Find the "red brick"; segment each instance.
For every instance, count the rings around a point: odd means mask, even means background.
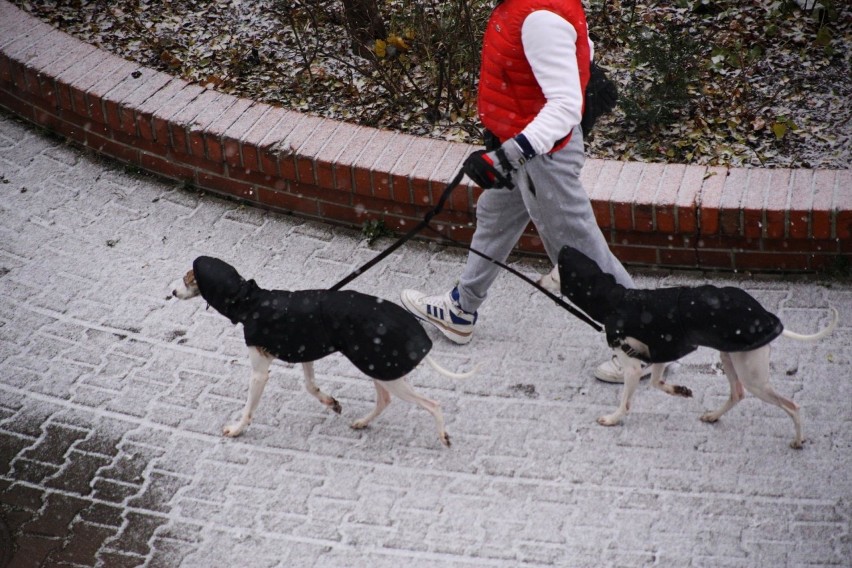
[[[325,219],[333,219],[335,223],[345,223],[351,226],[360,226],[366,218],[365,214],[350,207],[341,205],[334,203],[322,201],[318,201],[317,204],[319,216]]]
[[[225,162],[223,139],[224,134],[253,104],[251,100],[243,98],[238,98],[231,106],[204,129],[203,134],[207,158],[212,161]],[[239,159],[238,152],[237,147],[237,159]]]
[[[360,145],[358,154],[351,160],[354,170],[354,178],[356,191],[361,194],[364,186],[369,186],[373,195],[383,198],[390,198],[390,179],[386,172],[373,170],[384,154],[391,153],[394,157],[393,162],[398,156],[398,146],[409,141],[408,138],[399,133],[381,130],[376,132],[367,144]]]
[[[185,135],[189,153],[198,158],[206,158],[210,161],[221,162],[221,155],[208,156],[205,141],[208,131],[215,122],[224,116],[230,116],[229,110],[241,100],[229,94],[212,91],[214,97],[190,119],[186,121],[179,127],[172,130],[172,138],[176,151],[179,148],[175,133],[180,132]]]
[[[333,140],[339,130],[343,129],[343,123],[332,120],[324,119],[313,125],[313,131],[307,135],[303,135],[303,141],[295,148],[296,162],[295,176],[299,182],[315,184],[317,180],[315,169],[317,157],[323,147]]]
[[[138,164],[139,160],[139,152],[137,148],[119,143],[110,139],[91,132],[86,132],[86,146],[100,153],[105,154],[125,163],[132,164]]]
[[[178,128],[173,123],[176,115],[185,111],[186,107],[207,91],[198,86],[185,83],[182,88],[170,93],[171,97],[166,101],[161,101],[157,96],[158,107],[151,109],[151,127],[153,131],[154,140],[171,148],[175,147],[170,134],[173,128]],[[153,101],[148,101],[143,107],[153,105]],[[143,131],[140,123],[140,133]],[[185,147],[180,150],[186,152]]]
[[[838,176],[836,170],[815,170],[814,174],[811,235],[813,238],[820,239],[830,238],[832,235],[832,229],[831,208],[834,192],[836,191]],[[852,193],[851,186],[847,186],[846,191]]]
[[[101,50],[94,50],[77,61],[72,65],[60,73],[56,78],[56,89],[57,105],[64,110],[71,111],[75,111],[72,100],[75,96],[79,99],[83,99],[83,94],[78,87],[75,86],[75,82],[80,80],[85,77],[95,68],[103,63],[110,58],[109,54]]]
[[[49,63],[63,58],[67,51],[67,35],[57,30],[54,30],[39,41],[38,51],[31,54],[33,56],[22,59],[18,62],[24,66],[24,78],[26,82],[26,91],[40,97],[42,97],[40,76],[42,67]]]
[[[83,103],[85,107],[76,107],[77,98],[74,99],[76,112],[91,117],[93,121],[103,124],[106,123],[102,102],[105,95],[124,80],[138,65],[120,58],[111,58],[107,60],[88,76],[75,81],[74,85],[79,91],[85,91]]]
[[[84,43],[76,41],[70,42],[70,36],[65,37],[69,37],[69,41],[65,42],[65,49],[64,54],[54,60],[40,65],[39,70],[39,79],[42,96],[53,100],[53,104],[60,106],[59,89],[56,79],[72,67],[79,61],[99,51],[94,47]]]
[[[690,248],[664,248],[659,250],[660,264],[667,266],[690,267],[695,267],[698,263],[698,259],[696,251]]]
[[[736,252],[734,255],[734,268],[740,270],[783,271],[803,271],[808,269],[809,265],[809,255],[805,254],[795,254],[791,253],[777,254],[766,252]]]
[[[292,115],[298,116],[298,114],[278,107],[267,106],[267,112],[254,125],[245,135],[240,141],[243,167],[248,170],[261,170],[260,157],[260,144],[270,133],[276,125],[286,117]]]
[[[298,179],[296,168],[297,159],[300,154],[300,148],[318,132],[323,129],[324,125],[329,126],[334,125],[332,121],[311,116],[305,116],[304,119],[299,121],[286,135],[283,139],[278,142],[279,155],[278,164],[280,175],[285,178],[294,180]]]
[[[265,188],[259,188],[258,191],[259,202],[264,205],[277,210],[289,212],[296,212],[316,217],[318,214],[318,204],[316,200],[301,198],[287,192],[270,190]]]
[[[389,171],[391,179],[391,189],[394,200],[409,203],[413,202],[411,175],[426,156],[435,155],[429,153],[431,148],[435,145],[435,141],[421,137],[409,137],[410,141],[404,148],[400,145],[398,151],[399,157]],[[442,144],[439,148],[441,153],[440,158],[445,148]],[[435,163],[433,162],[430,167],[434,169]],[[424,184],[428,188],[428,182]]]
[[[168,121],[172,116],[204,91],[201,88],[178,79],[173,79],[135,109],[134,115],[140,137],[150,140],[154,140],[165,145],[170,145],[170,139],[168,135]],[[161,138],[156,138],[159,131]]]
[[[731,251],[707,250],[698,248],[696,252],[699,267],[707,269],[718,269],[731,270],[734,268],[733,255]]]
[[[792,169],[777,169],[771,171],[771,181],[766,188],[765,215],[764,238],[781,238],[787,235],[787,212],[789,204],[790,181],[792,176]]]
[[[411,188],[411,202],[417,205],[423,205],[431,202],[432,197],[431,190],[431,182],[435,177],[434,173],[441,162],[449,153],[454,151],[454,145],[448,142],[437,140],[427,139],[429,143],[421,148],[416,162],[408,172],[409,183]]]
[[[167,178],[183,181],[195,182],[195,170],[192,168],[177,162],[172,159],[166,158],[145,152],[141,152],[139,165],[144,169]]]
[[[852,237],[852,209],[841,209],[835,213],[836,232],[837,238],[843,241]]]
[[[654,247],[638,246],[632,245],[613,245],[610,247],[613,253],[622,263],[633,264],[643,264],[658,265],[658,249]]]
[[[677,231],[682,234],[690,234],[694,235],[698,233],[698,213],[701,191],[704,179],[707,174],[707,168],[700,166],[685,166],[683,178],[680,183],[675,201],[676,221]]]
[[[742,216],[742,234],[749,238],[760,238],[763,233],[765,221],[764,207],[766,190],[771,180],[770,171],[750,167],[741,200]]]
[[[838,243],[837,239],[798,239],[785,238],[781,239],[764,239],[760,241],[761,250],[769,252],[791,253],[800,252],[814,252],[818,253],[825,252],[836,252]]]
[[[257,153],[253,153],[254,161],[247,166],[243,163],[242,150],[243,141],[249,132],[254,128],[257,123],[261,123],[272,108],[268,105],[260,103],[253,103],[222,135],[222,139],[224,159],[230,168],[239,168],[252,171],[258,170]]]
[[[217,91],[207,90],[189,91],[185,89],[175,95],[175,107],[167,109],[163,112],[156,112],[153,117],[156,139],[164,143],[167,139],[174,150],[181,153],[192,154],[188,141],[188,131],[192,122],[198,114],[205,111],[210,112],[220,95]]]
[[[258,145],[260,152],[260,163],[262,171],[276,176],[285,177],[281,174],[280,163],[282,154],[285,160],[289,157],[289,149],[286,153],[283,146],[288,134],[303,121],[307,119],[306,115],[289,112],[280,116],[278,120]]]
[[[227,177],[215,175],[204,171],[199,170],[196,174],[196,182],[198,187],[207,190],[222,194],[231,195],[240,199],[251,201],[258,201],[258,196],[254,186]]]
[[[613,219],[613,227],[617,229],[626,230],[634,228],[633,205],[636,200],[636,196],[640,190],[642,180],[645,169],[645,164],[638,162],[627,162],[622,165],[620,174],[610,197],[610,203]],[[653,191],[657,190],[655,185]]]
[[[170,82],[172,78],[168,75],[142,67],[131,73],[128,80],[123,83],[121,87],[108,94],[104,102],[106,107],[107,121],[114,130],[120,130],[128,134],[136,135],[137,131],[135,116],[135,108],[139,106]]]
[[[277,179],[269,174],[256,170],[246,170],[239,168],[234,169],[228,168],[227,173],[228,177],[241,181],[274,189],[276,184]]]
[[[586,188],[592,202],[593,209],[599,226],[604,229],[615,227],[610,198],[617,183],[621,175],[621,171],[623,167],[623,162],[613,161],[606,161],[601,170],[594,184],[591,188]]]
[[[677,229],[676,220],[676,210],[675,205],[677,197],[686,168],[682,165],[666,165],[661,171],[657,192],[652,202],[654,230],[670,233],[674,233]]]
[[[810,212],[813,201],[813,186],[814,176],[812,170],[802,169],[795,169],[792,173],[790,185],[790,202],[788,208],[788,235],[793,238],[807,238],[810,234]]]
[[[720,232],[719,221],[719,210],[726,177],[728,172],[726,168],[714,167],[716,168],[709,168],[703,183],[700,196],[700,209],[699,213],[700,223],[700,230],[702,235],[712,234],[716,234]]]

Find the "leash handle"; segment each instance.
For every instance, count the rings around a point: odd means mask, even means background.
[[[441,212],[447,200],[452,192],[460,183],[464,175],[464,171],[462,168],[446,187],[440,197],[436,206],[425,215],[423,220],[396,241],[390,246],[375,257],[360,267],[356,269],[346,277],[331,287],[330,290],[335,291],[340,289],[380,262],[403,244],[409,240],[426,227],[434,216]]]

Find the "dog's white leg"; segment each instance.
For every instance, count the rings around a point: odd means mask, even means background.
[[[394,395],[401,399],[418,405],[427,410],[435,419],[440,441],[447,447],[451,446],[449,436],[445,430],[443,415],[440,406],[437,402],[427,398],[417,393],[404,377],[399,379],[384,382],[382,386]]]
[[[352,423],[351,426],[354,429],[362,429],[368,426],[371,421],[381,414],[391,401],[390,393],[382,386],[382,381],[376,380],[374,378],[373,382],[376,390],[376,405],[373,411]]]
[[[736,405],[740,401],[744,398],[744,390],[742,382],[740,381],[736,370],[731,359],[731,354],[720,351],[720,357],[723,368],[730,385],[730,394],[729,398],[721,407],[714,411],[708,411],[702,415],[700,419],[705,422],[712,423],[718,421],[720,417]]]
[[[228,425],[223,428],[223,435],[233,437],[239,436],[243,431],[251,422],[253,414],[257,406],[269,376],[269,370],[273,360],[271,356],[256,347],[249,347],[249,355],[252,368],[252,372],[250,380],[248,397],[240,419],[239,421]]]
[[[660,390],[670,395],[688,397],[692,397],[692,392],[689,388],[679,385],[671,385],[664,382],[663,379],[664,374],[667,364],[663,363],[656,363],[651,365],[651,386]]]
[[[329,407],[336,413],[341,413],[341,406],[337,400],[321,391],[315,383],[315,377],[313,365],[313,362],[302,363],[305,380],[305,386],[307,391],[324,405]]]
[[[793,420],[795,429],[795,437],[790,446],[795,449],[802,449],[804,441],[799,413],[799,407],[795,402],[776,393],[769,383],[769,362],[770,346],[767,345],[751,351],[731,353],[732,362],[735,369],[746,390],[766,402],[782,408]]]
[[[602,425],[611,426],[619,424],[629,410],[631,399],[639,383],[642,373],[642,369],[641,362],[637,359],[631,358],[617,349],[616,354],[620,361],[624,372],[624,386],[622,392],[620,405],[614,413],[597,418],[597,422]]]

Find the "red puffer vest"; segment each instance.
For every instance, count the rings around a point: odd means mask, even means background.
[[[506,0],[495,7],[488,22],[483,41],[478,97],[478,112],[482,124],[502,141],[516,136],[534,119],[544,105],[546,101],[523,51],[521,31],[524,20],[530,13],[540,10],[548,10],[558,15],[570,23],[577,31],[576,50],[581,86],[584,92],[589,79],[590,67],[590,54],[587,24],[580,0]],[[560,147],[567,143],[567,138],[558,142]]]

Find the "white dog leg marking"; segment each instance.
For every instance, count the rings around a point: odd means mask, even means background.
[[[373,382],[376,390],[376,405],[372,412],[357,420],[350,425],[354,429],[362,429],[367,427],[371,421],[378,417],[391,402],[391,398],[390,394],[382,385],[382,381],[376,380],[374,378]]]
[[[723,415],[736,405],[740,401],[744,398],[744,389],[732,362],[730,353],[720,352],[720,357],[724,372],[729,381],[730,387],[730,394],[729,398],[721,407],[714,411],[708,411],[703,414],[700,419],[705,422],[712,423],[716,422]]]
[[[235,437],[240,435],[251,422],[253,414],[258,404],[269,376],[269,371],[273,358],[254,347],[249,347],[249,354],[250,360],[252,367],[252,372],[250,380],[248,397],[240,419],[239,421],[228,425],[223,428],[223,435],[230,437]]]
[[[384,382],[382,386],[394,395],[401,399],[418,405],[425,409],[434,417],[441,443],[448,447],[451,445],[449,436],[445,430],[443,414],[438,403],[417,393],[404,377],[396,380]]]
[[[799,407],[795,402],[776,393],[769,383],[769,361],[770,347],[767,345],[751,351],[734,353],[730,354],[733,365],[746,390],[766,402],[778,406],[790,416],[794,424],[795,436],[790,446],[795,449],[802,449],[804,441],[799,411]]]
[[[315,383],[315,378],[313,364],[312,362],[306,362],[302,364],[305,380],[305,386],[307,391],[324,405],[329,407],[336,413],[341,414],[341,406],[337,400],[321,391]]]
[[[605,426],[611,426],[619,424],[629,410],[631,399],[639,383],[642,373],[642,369],[640,361],[629,357],[624,353],[619,350],[617,354],[624,371],[624,386],[622,392],[621,401],[619,406],[614,413],[602,416],[597,419],[598,423]]]

